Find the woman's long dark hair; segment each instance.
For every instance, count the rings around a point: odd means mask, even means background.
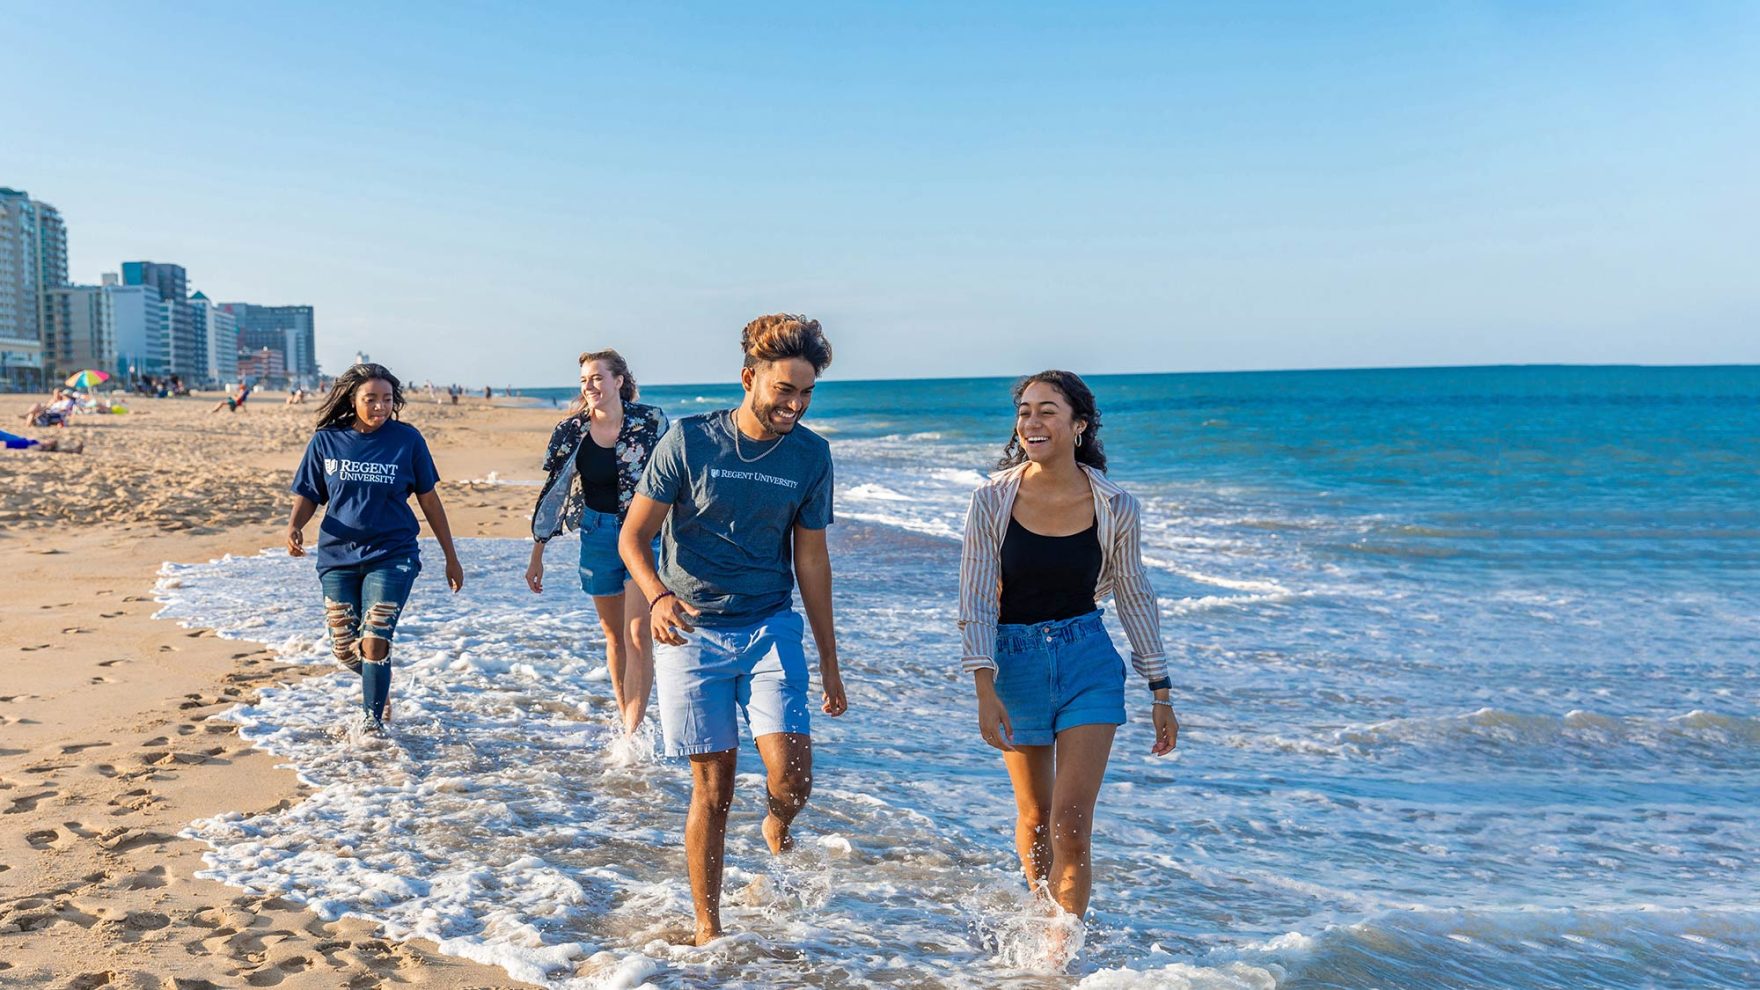
[[[354,399],[355,393],[360,386],[375,379],[384,381],[391,385],[393,395],[392,418],[397,419],[406,401],[400,380],[384,366],[376,363],[362,363],[354,365],[336,377],[318,412],[316,426],[320,429],[332,427],[353,427],[357,419]]]
[[[1048,370],[1019,380],[1012,390],[1013,404],[1017,409],[1026,389],[1034,383],[1046,383],[1057,389],[1071,406],[1073,420],[1087,424],[1085,430],[1078,435],[1081,441],[1074,451],[1077,462],[1106,472],[1107,460],[1099,434],[1101,427],[1101,416],[1092,392],[1079,376],[1069,371]],[[996,469],[1003,470],[1017,465],[1027,460],[1017,432],[1013,430]]]

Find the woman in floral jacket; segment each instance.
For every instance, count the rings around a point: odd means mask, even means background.
[[[654,447],[670,425],[662,409],[635,402],[636,382],[623,357],[614,349],[583,353],[579,358],[581,394],[570,415],[555,427],[543,465],[549,478],[539,495],[532,523],[534,543],[525,579],[534,594],[543,592],[543,555],[546,542],[563,532],[578,529],[581,535],[579,573],[582,590],[593,599],[607,644],[607,664],[626,732],[634,734],[643,722],[653,677],[652,643],[646,601],[631,579],[618,554],[618,537],[624,515]]]

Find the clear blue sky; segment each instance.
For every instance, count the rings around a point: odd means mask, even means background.
[[[526,10],[447,4],[62,3],[8,4],[0,89],[0,180],[59,206],[69,223],[73,277],[87,283],[131,258],[181,263],[212,298],[317,306],[320,360],[335,371],[360,348],[411,379],[567,385],[578,350],[617,345],[649,382],[721,380],[732,376],[742,323],[765,311],[803,311],[826,322],[842,378],[1011,373],[1055,365],[1086,372],[1521,362],[1760,363],[1760,5],[1675,3],[974,4],[614,5]]]

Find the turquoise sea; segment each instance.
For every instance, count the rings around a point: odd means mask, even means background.
[[[524,593],[521,541],[465,541],[474,587],[450,601],[425,577],[399,634],[412,658],[398,676],[406,729],[369,767],[324,735],[346,697],[306,681],[238,714],[249,736],[293,762],[319,790],[293,810],[197,823],[216,875],[365,916],[555,986],[1265,987],[1748,988],[1760,985],[1760,368],[1518,367],[1093,377],[1113,476],[1146,504],[1144,551],[1159,591],[1184,731],[1176,758],[1150,758],[1146,703],[1121,732],[1098,813],[1094,908],[1082,955],[1066,975],[1034,968],[1035,920],[1018,899],[1007,778],[979,738],[954,626],[958,538],[967,500],[1010,432],[1009,379],[823,383],[806,422],[833,440],[839,486],[832,550],[851,715],[816,722],[817,792],[802,821],[808,855],[779,867],[760,852],[758,778],[744,776],[730,844],[730,926],[745,933],[706,953],[665,944],[689,909],[678,853],[686,777],[675,765],[617,753],[601,653],[580,595]],[[167,615],[321,660],[314,608],[265,604],[297,566],[273,555],[167,569]],[[732,385],[646,388],[675,417],[736,402]]]

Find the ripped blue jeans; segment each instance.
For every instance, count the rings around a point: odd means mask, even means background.
[[[328,568],[319,574],[325,602],[325,616],[333,653],[339,662],[359,661],[362,678],[363,709],[375,718],[382,718],[390,687],[390,644],[405,602],[421,569],[419,556],[412,553],[359,564]],[[385,642],[384,657],[377,661],[368,660],[361,647],[364,640],[377,639]]]

